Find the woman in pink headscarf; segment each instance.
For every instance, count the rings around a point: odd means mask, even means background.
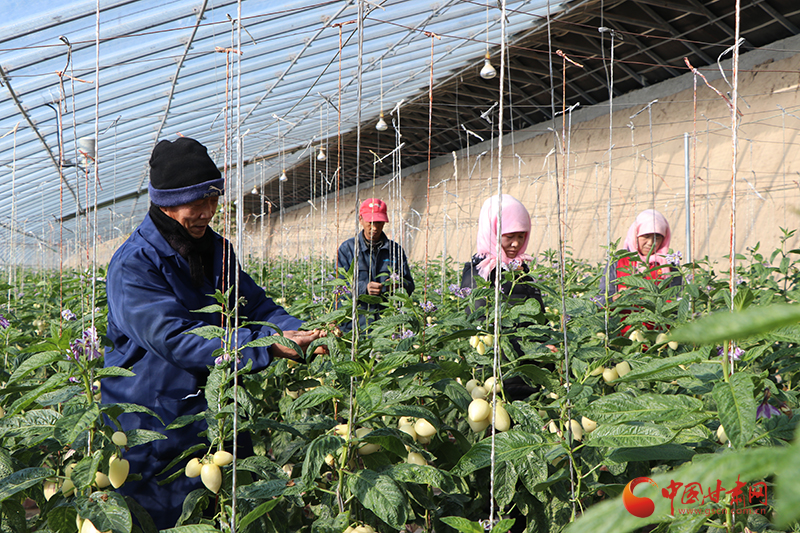
[[[540,291],[533,284],[534,280],[528,275],[529,271],[528,262],[534,260],[526,251],[530,236],[531,223],[529,214],[524,205],[512,196],[505,194],[500,197],[493,196],[486,200],[482,207],[478,224],[477,249],[470,262],[465,264],[462,274],[461,286],[473,289],[478,286],[477,278],[483,278],[493,286],[496,280],[498,224],[500,235],[500,244],[499,257],[501,270],[514,272],[514,280],[502,282],[501,290],[511,304],[519,304],[531,298],[537,301],[541,310],[539,323],[545,323],[543,312],[544,305]],[[518,375],[504,380],[503,384],[507,397],[513,400],[526,398],[536,390]],[[517,354],[521,356],[523,351],[513,334],[509,339]],[[475,301],[476,310],[486,305],[485,299]],[[503,211],[498,222],[498,203]],[[543,367],[552,369],[552,364],[544,364]],[[520,328],[528,324],[518,324]]]
[[[659,212],[650,208],[639,214],[629,229],[624,243],[626,251],[638,254],[632,257],[630,255],[621,258],[610,266],[606,275],[600,279],[601,301],[605,301],[607,295],[615,300],[619,291],[627,288],[620,278],[634,274],[642,274],[645,278],[653,281],[658,284],[670,275],[670,269],[665,256],[668,252],[671,239],[671,232],[669,224],[665,217]],[[674,277],[670,285],[680,285],[681,277]],[[626,326],[621,333],[626,333],[630,326]]]

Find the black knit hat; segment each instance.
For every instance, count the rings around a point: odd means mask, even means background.
[[[150,160],[150,183],[148,188],[151,202],[158,206],[169,207],[187,204],[206,197],[224,194],[224,181],[216,165],[209,156],[206,147],[194,139],[181,137],[173,142],[163,140],[158,143],[152,153]]]

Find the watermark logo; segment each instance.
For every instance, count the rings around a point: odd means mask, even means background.
[[[642,497],[638,497],[633,494],[633,490],[639,483],[647,482],[658,488],[658,485],[651,479],[647,477],[639,477],[630,481],[626,486],[623,492],[623,502],[626,510],[636,517],[642,518],[646,518],[653,514],[655,508],[655,504],[650,498]]]

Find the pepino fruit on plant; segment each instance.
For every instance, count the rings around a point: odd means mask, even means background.
[[[194,478],[200,476],[201,472],[202,466],[198,458],[193,458],[189,460],[185,468],[185,475],[190,478]]]
[[[607,368],[603,370],[602,375],[603,378],[606,383],[610,383],[614,381],[619,378],[618,371],[614,368]]]
[[[429,438],[436,434],[436,428],[427,420],[423,418],[419,418],[414,425],[414,429],[417,435],[424,438]]]
[[[488,402],[485,399],[480,398],[472,400],[468,408],[468,420],[474,423],[481,422],[487,419],[491,413],[491,408]]]
[[[111,439],[114,444],[121,447],[127,446],[128,441],[127,437],[125,433],[120,431],[118,431],[113,433]]]
[[[371,443],[364,443],[359,446],[358,451],[358,455],[369,455],[376,452],[380,450],[380,445]],[[360,439],[373,431],[368,428],[360,428],[356,430],[356,437]]]
[[[623,377],[631,371],[631,368],[628,362],[624,361],[619,363],[615,366],[615,369],[619,377]]]
[[[48,478],[43,485],[43,492],[46,500],[49,501],[52,497],[59,489],[58,480],[55,478]]]
[[[229,452],[222,450],[218,450],[213,456],[213,463],[218,466],[225,466],[229,464],[233,461],[233,455]]]
[[[424,457],[420,453],[416,452],[409,452],[407,459],[407,463],[412,464],[423,466],[427,465],[427,462]]]
[[[94,482],[97,487],[101,489],[108,487],[111,483],[109,477],[105,474],[99,471],[97,471],[95,475],[95,480]]]
[[[216,464],[210,463],[202,466],[200,475],[203,483],[212,493],[218,493],[222,482],[222,476],[220,468]]]
[[[125,482],[129,473],[129,463],[127,460],[119,458],[113,454],[109,460],[109,477],[111,484],[115,489],[121,487]]]
[[[595,430],[597,426],[596,422],[584,416],[581,419],[581,424],[583,428],[585,433],[590,433]]]

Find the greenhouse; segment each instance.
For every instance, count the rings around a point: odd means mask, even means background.
[[[5,0],[7,23],[0,27],[0,334],[0,532],[115,533],[305,532],[310,533],[800,532],[798,409],[800,330],[800,6],[796,0],[323,0],[314,2],[254,0],[70,0],[65,2]]]

